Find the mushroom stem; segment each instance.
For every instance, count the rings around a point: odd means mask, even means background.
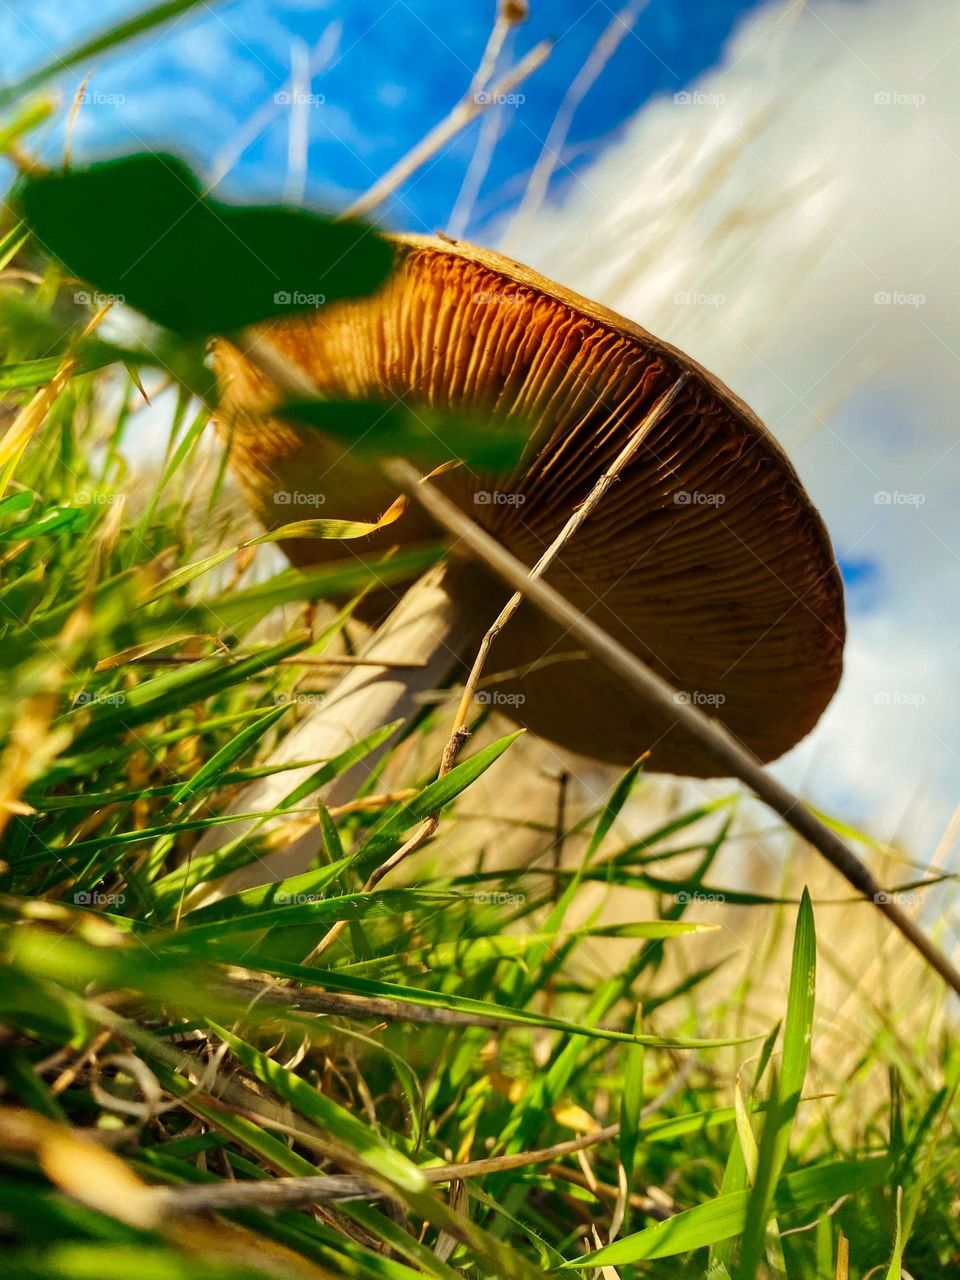
[[[677,690],[552,588],[469,518],[428,480],[422,479],[410,464],[396,459],[385,466],[390,479],[416,499],[440,526],[456,536],[462,545],[517,592],[554,621],[633,690],[668,715],[709,750],[725,775],[738,778],[831,863],[858,892],[872,901],[955,992],[960,995],[960,971],[877,882],[872,873],[839,836],[815,816],[803,800],[766,771],[758,757],[742,746],[720,722],[710,717],[694,705],[677,699]]]
[[[285,738],[271,759],[278,766],[299,760],[315,761],[333,758],[379,727],[411,716],[418,708],[418,695],[443,683],[458,664],[463,651],[478,640],[483,622],[474,622],[457,606],[455,585],[467,566],[446,561],[430,570],[409,589],[373,637],[364,655],[365,666],[350,669]],[[187,898],[191,910],[256,885],[276,881],[305,871],[317,853],[318,835],[311,829],[265,859],[259,858],[217,881],[198,886]],[[257,779],[241,791],[229,808],[233,813],[269,813],[317,770],[316,762]],[[393,741],[393,736],[318,792],[329,805],[351,798]],[[211,829],[197,847],[196,855],[208,854],[252,831],[264,832],[278,819],[246,818]]]

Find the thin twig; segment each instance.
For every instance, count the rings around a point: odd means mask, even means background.
[[[273,986],[265,988],[262,982],[233,982],[222,990],[225,996],[265,993],[263,1007],[282,1005],[307,1013],[318,1012],[333,1016],[389,1022],[409,1022],[450,1026],[469,1026],[500,1028],[511,1025],[506,1019],[395,1000],[328,991],[317,987],[295,987]]]
[[[468,97],[472,97],[486,88],[496,69],[496,65],[502,52],[508,32],[517,24],[526,20],[528,14],[526,4],[518,4],[513,0],[499,0],[495,21],[476,72],[468,90]]]
[[[660,398],[631,435],[627,443],[608,469],[598,479],[584,502],[572,513],[555,539],[528,573],[528,580],[539,580],[597,507],[609,489],[633,459],[648,435],[671,407],[688,380],[688,374],[681,374]],[[440,777],[449,770],[467,734],[466,725],[488,654],[498,634],[514,615],[524,600],[524,591],[517,590],[504,607],[485,635],[464,687],[453,730],[441,763]]]
[[[721,722],[710,717],[693,704],[679,701],[674,687],[590,619],[471,520],[431,482],[425,481],[409,463],[396,459],[385,466],[388,477],[414,497],[441,526],[458,537],[462,545],[554,621],[640,697],[668,717],[707,749],[724,775],[739,779],[819,852],[862,896],[872,901],[955,992],[960,993],[960,973],[952,962],[882,888],[861,859],[792,792],[767,772],[758,758],[738,741]]]
[[[549,1166],[547,1172],[550,1176],[590,1190],[599,1199],[616,1202],[621,1193],[619,1188],[594,1180],[591,1184],[581,1171],[556,1164]],[[628,1198],[631,1208],[663,1221],[681,1211],[682,1207],[661,1191],[659,1196],[648,1195],[638,1192],[630,1192]]]
[[[60,1094],[73,1084],[77,1077],[86,1065],[93,1060],[100,1051],[107,1044],[113,1033],[109,1030],[105,1029],[96,1034],[69,1066],[65,1068],[51,1084],[50,1089],[54,1095]]]

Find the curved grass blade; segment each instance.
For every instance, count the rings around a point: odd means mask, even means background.
[[[246,549],[292,539],[317,540],[352,540],[368,536],[393,523],[403,515],[407,504],[406,498],[401,496],[377,521],[368,522],[328,519],[307,520],[290,523],[211,555],[191,565],[184,566],[160,582],[150,593],[147,603],[153,603],[165,596],[180,590],[198,577],[223,563],[241,551]]]
[[[74,67],[87,64],[100,55],[134,40],[148,32],[179,18],[203,3],[209,8],[209,0],[161,0],[163,1],[123,21],[112,22],[95,35],[65,51],[13,84],[0,89],[0,107],[16,100],[51,79]]]
[[[331,1099],[312,1087],[309,1083],[227,1030],[211,1022],[211,1027],[248,1071],[282,1098],[299,1114],[321,1127],[346,1146],[374,1171],[405,1190],[416,1192],[427,1188],[426,1179],[413,1163],[372,1130]]]

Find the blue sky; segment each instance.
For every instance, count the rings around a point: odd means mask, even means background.
[[[285,85],[295,43],[331,56],[311,88],[324,101],[308,112],[310,135],[308,197],[317,203],[338,206],[357,195],[422,137],[464,94],[481,56],[495,10],[494,0],[402,0],[382,5],[373,0],[238,0],[200,8],[120,54],[101,61],[89,88],[93,97],[77,124],[75,151],[79,157],[102,149],[169,145],[209,165],[247,120]],[[576,112],[565,153],[570,169],[557,175],[558,190],[619,134],[624,122],[653,96],[678,92],[716,61],[738,18],[757,6],[747,0],[712,0],[694,7],[682,0],[649,0]],[[618,10],[602,1],[556,0],[533,4],[530,20],[515,29],[509,53],[517,59],[545,38],[556,42],[549,60],[522,87],[523,105],[499,109],[500,140],[480,196],[474,232],[517,198],[525,175],[535,162],[567,87]],[[115,0],[35,0],[0,10],[2,77],[12,80],[138,6]],[[478,125],[460,135],[402,189],[384,212],[394,227],[417,230],[445,225],[473,151]],[[288,116],[282,109],[241,155],[227,182],[231,190],[282,195],[287,163]],[[84,67],[61,76],[57,86],[68,96],[83,77]]]

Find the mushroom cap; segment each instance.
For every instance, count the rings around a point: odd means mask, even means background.
[[[545,580],[680,690],[679,697],[714,715],[763,761],[777,758],[813,728],[840,681],[845,626],[841,579],[825,527],[783,451],[751,410],[712,374],[641,327],[498,254],[460,242],[402,235],[395,272],[379,293],[272,324],[261,332],[330,399],[403,400],[407,405],[487,415],[492,426],[519,417],[534,433],[523,460],[507,482],[456,469],[438,483],[523,562],[534,564],[661,395],[685,372],[686,383],[624,472],[547,572]],[[508,672],[492,681],[491,704],[553,743],[602,760],[627,764],[648,750],[650,769],[712,777],[717,765],[677,723],[648,705],[596,662],[585,659],[555,625],[525,603],[497,639],[488,669]],[[214,356],[223,391],[218,424],[231,438],[231,463],[259,517],[270,527],[319,511],[275,494],[322,494],[324,514],[368,520],[396,497],[373,466],[317,432],[264,416],[281,399],[275,386],[233,346],[221,340]],[[374,549],[432,536],[421,513],[412,510],[398,523],[371,537]],[[462,604],[491,622],[502,599],[501,589],[479,572]],[[356,552],[335,542],[299,541],[285,547],[294,563],[315,563]]]

